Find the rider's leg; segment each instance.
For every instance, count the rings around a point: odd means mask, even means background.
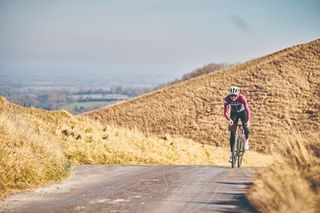
[[[247,120],[246,111],[244,110],[240,112],[240,118],[243,125],[244,132],[246,140],[245,139],[244,148],[246,150],[250,149],[249,148],[249,135],[250,131],[247,125],[246,124],[247,121],[246,118]]]
[[[239,114],[241,121],[242,122],[245,136],[246,139],[249,139],[250,129],[246,126],[248,125],[245,125],[247,121],[246,119],[247,119],[246,115],[246,111],[244,110],[240,112],[239,113]]]
[[[231,153],[233,152],[235,140],[235,136],[238,122],[239,118],[238,113],[236,112],[231,111],[230,117],[233,121],[233,125],[231,126],[230,127],[230,147]]]

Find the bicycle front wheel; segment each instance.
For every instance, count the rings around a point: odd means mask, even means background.
[[[237,158],[238,153],[237,155],[238,149],[237,145],[238,147],[237,143],[238,144],[237,140],[236,140],[233,147],[232,157],[232,161],[231,164],[232,168],[234,168],[236,164]]]

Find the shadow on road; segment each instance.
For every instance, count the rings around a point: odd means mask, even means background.
[[[208,201],[196,201],[174,200],[158,200],[158,202],[164,201],[167,203],[186,203],[181,206],[188,205],[206,205],[207,209],[214,210],[212,211],[217,210],[218,212],[229,213],[239,212],[242,213],[256,213],[258,212],[255,207],[251,205],[251,204],[244,193],[216,193],[221,198],[220,200]],[[214,207],[211,209],[210,205]]]
[[[254,206],[250,203],[246,196],[245,192],[239,192],[239,190],[235,190],[231,193],[217,192],[216,194],[228,199],[226,199],[219,201],[215,201],[211,203],[215,205],[220,205],[221,207],[226,206],[241,206],[241,210],[240,208],[236,211],[239,212],[258,212]],[[242,188],[249,188],[252,184],[252,182],[248,182],[242,181],[244,182],[219,181],[217,181],[214,183],[226,185],[229,187],[236,187],[237,189]],[[221,208],[220,211],[223,212],[233,212],[235,211],[230,211],[230,209],[225,209]]]
[[[210,202],[210,204],[212,204],[217,205],[223,207],[218,211],[225,212],[234,212],[234,210],[227,209],[222,206],[241,206],[241,208],[237,209],[236,213],[237,212],[258,212],[255,207],[251,205],[251,204],[244,193],[237,194],[229,193],[219,193],[217,194],[221,194],[224,196],[228,196],[232,197],[232,199],[227,201],[218,201]]]
[[[173,203],[180,203],[179,205],[186,203],[181,206],[186,206],[190,205],[197,206],[201,205],[202,206],[207,206],[206,210],[207,209],[214,211],[222,212],[227,213],[236,212],[249,213],[253,213],[258,212],[254,206],[252,206],[246,196],[245,191],[253,183],[247,182],[215,181],[214,183],[221,186],[224,189],[228,188],[227,192],[214,192],[215,196],[214,195],[214,200],[211,201],[204,197],[202,202],[201,198],[193,201],[187,200],[161,200],[163,201]]]

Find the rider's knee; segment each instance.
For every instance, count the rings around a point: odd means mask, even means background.
[[[245,133],[248,134],[250,133],[250,127],[249,129],[246,125],[244,128]]]
[[[230,133],[233,135],[235,135],[236,131],[236,129],[235,125],[231,125],[233,126],[229,126]]]

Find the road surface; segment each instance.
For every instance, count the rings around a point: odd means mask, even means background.
[[[248,168],[232,169],[228,167],[198,166],[179,166],[143,165],[139,166],[121,165],[85,165],[75,167],[71,170],[73,174],[67,181],[52,183],[45,187],[28,192],[15,194],[0,203],[0,212],[78,212],[107,212],[120,213],[135,212],[139,213],[146,212],[156,213],[205,212],[255,212],[254,208],[249,204],[244,195],[246,188],[250,185],[254,175],[255,168]]]

